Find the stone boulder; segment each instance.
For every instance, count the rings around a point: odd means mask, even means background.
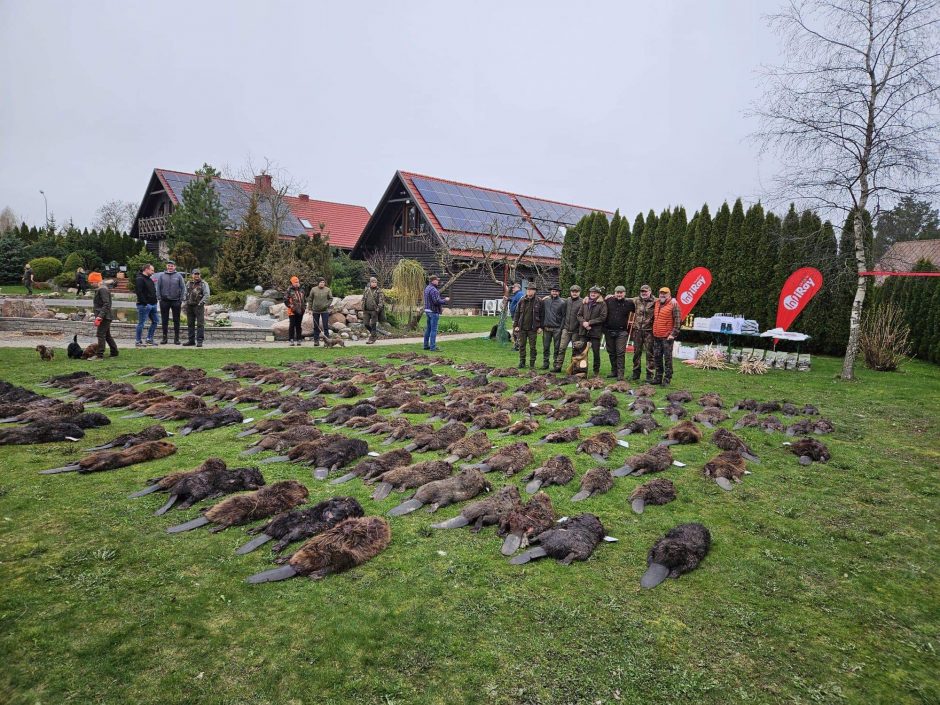
[[[69,315],[69,320],[76,321],[80,321],[84,320],[85,314],[82,312],[76,312]]]
[[[346,314],[346,322],[349,326],[359,322],[358,316],[354,314]]]
[[[78,289],[74,287],[70,287],[65,290],[69,294],[77,294]]]
[[[69,320],[69,316],[65,313],[60,312],[54,314],[54,318],[57,320]]]
[[[283,295],[278,290],[274,289],[267,289],[262,293],[262,298],[267,299],[271,299],[277,301],[283,300]]]
[[[353,312],[362,310],[363,306],[362,302],[363,296],[362,294],[347,295],[339,304],[337,308],[339,308],[345,311],[349,311]]]
[[[348,327],[343,323],[332,323],[329,327],[331,331],[338,332],[344,332],[348,331]]]
[[[306,311],[302,319],[302,334],[306,336],[307,335],[312,335],[314,328],[313,317],[312,312]]]
[[[289,322],[287,319],[282,319],[274,323],[271,329],[271,332],[274,336],[276,340],[286,340],[288,336]]]
[[[270,310],[272,306],[276,305],[276,302],[274,300],[267,298],[262,298],[259,304],[257,311],[257,315],[261,316],[265,316],[270,314]]]
[[[223,305],[219,304],[210,304],[205,306],[204,313],[206,317],[211,317],[216,316],[220,312],[227,310]]]
[[[331,313],[329,317],[328,322],[331,328],[335,324],[341,324],[345,326],[346,318],[344,314],[338,312],[336,313]]]
[[[4,317],[33,318],[39,318],[54,317],[54,312],[49,312],[44,301],[36,299],[7,298],[0,300],[0,314]],[[45,315],[48,312],[49,316]]]
[[[269,308],[269,315],[270,315],[279,319],[283,319],[287,317],[287,306],[282,303],[276,303]]]
[[[244,310],[249,313],[256,313],[258,309],[260,302],[259,297],[252,295],[248,295],[244,306]]]

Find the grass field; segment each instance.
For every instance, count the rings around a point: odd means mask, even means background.
[[[590,561],[566,567],[547,560],[521,567],[507,566],[492,528],[475,535],[463,530],[436,533],[428,524],[457,514],[456,507],[392,519],[393,542],[386,552],[359,569],[315,583],[300,579],[251,587],[243,578],[269,566],[265,550],[238,557],[232,551],[246,539],[242,528],[168,536],[163,529],[197,514],[194,510],[153,517],[162,496],[126,499],[147,478],[194,466],[214,454],[237,466],[246,441],[233,426],[177,439],[177,455],[151,464],[91,475],[38,476],[36,471],[68,462],[84,447],[148,424],[148,419],[118,420],[124,411],[109,412],[114,424],[88,433],[81,443],[0,448],[0,701],[11,703],[208,703],[215,704],[392,703],[940,703],[938,548],[940,369],[912,362],[898,375],[860,371],[858,383],[836,382],[839,361],[817,358],[810,373],[774,373],[759,378],[678,368],[673,388],[720,392],[729,404],[744,396],[816,403],[838,430],[824,439],[834,455],[830,464],[801,467],[782,445],[785,435],[741,430],[763,461],[731,494],[700,478],[700,467],[717,450],[708,443],[673,448],[686,467],[666,471],[678,488],[679,500],[634,516],[627,499],[638,478],[621,478],[608,494],[572,505],[576,484],[547,489],[560,515],[594,511],[619,543],[602,544]],[[380,358],[392,348],[333,351],[282,348],[274,350],[129,350],[113,361],[85,364],[100,376],[119,377],[145,364],[181,363],[213,370],[234,359],[275,365],[313,355],[331,359],[359,353]],[[664,532],[682,521],[701,521],[712,531],[713,548],[698,570],[648,592],[639,589],[647,548]],[[29,386],[79,366],[61,357],[42,365],[31,350],[1,350],[2,378]],[[445,342],[448,358],[512,365],[514,353],[484,341]],[[263,466],[268,481],[302,478],[315,502],[337,493],[312,479],[308,468],[279,464]],[[340,486],[375,514],[400,502],[399,494],[376,504],[359,480]],[[658,438],[630,436],[631,450],[617,448],[608,465],[616,468],[627,454],[650,447]],[[535,446],[538,459],[575,448]],[[578,454],[579,475],[596,463]],[[496,486],[519,480],[490,476]]]

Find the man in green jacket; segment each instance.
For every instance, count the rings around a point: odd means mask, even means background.
[[[110,348],[110,357],[118,357],[118,348],[110,332],[110,328],[113,317],[112,312],[112,295],[103,278],[96,290],[93,301],[93,310],[95,317],[95,325],[97,329],[97,351],[95,359],[103,359],[105,346]]]
[[[526,364],[526,352],[527,346],[529,351],[529,368],[534,370],[536,363],[536,347],[537,335],[542,331],[541,314],[542,310],[541,302],[536,296],[537,290],[534,282],[529,282],[525,296],[517,304],[513,321],[514,331],[519,342],[519,368],[524,368]]]
[[[641,374],[641,365],[643,353],[646,353],[646,374],[645,381],[648,383],[652,382],[655,376],[655,363],[653,351],[653,334],[652,329],[656,299],[651,294],[651,287],[647,284],[643,284],[640,288],[640,296],[632,298],[635,308],[635,314],[632,335],[634,347],[632,377],[632,381],[639,381]]]
[[[581,287],[576,284],[571,286],[569,291],[570,295],[565,301],[565,308],[562,319],[560,340],[556,350],[553,371],[557,373],[561,372],[568,346],[571,342],[579,337],[580,325],[578,319],[578,314],[581,304]]]
[[[329,338],[329,309],[333,299],[333,295],[324,278],[320,277],[317,286],[312,289],[308,297],[309,305],[312,314],[314,326],[314,345],[319,347],[319,340],[322,329],[324,339]]]
[[[370,334],[366,344],[372,344],[376,341],[378,320],[385,306],[383,290],[378,286],[378,280],[374,276],[370,278],[368,286],[365,289],[363,295],[363,324]]]

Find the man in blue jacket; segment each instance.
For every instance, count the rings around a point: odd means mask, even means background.
[[[424,336],[424,350],[437,351],[436,338],[439,319],[445,304],[449,302],[451,298],[441,296],[439,289],[440,278],[434,274],[424,292],[424,312],[427,318],[427,323]]]
[[[510,321],[514,320],[517,307],[520,300],[525,296],[520,283],[512,283],[511,292],[508,298],[509,316]],[[514,345],[513,350],[519,350],[519,340],[514,329],[512,335]]]

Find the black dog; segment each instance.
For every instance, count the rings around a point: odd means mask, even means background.
[[[67,347],[67,354],[69,359],[81,359],[83,351],[83,349],[77,342],[77,334],[73,336],[73,340]]]

